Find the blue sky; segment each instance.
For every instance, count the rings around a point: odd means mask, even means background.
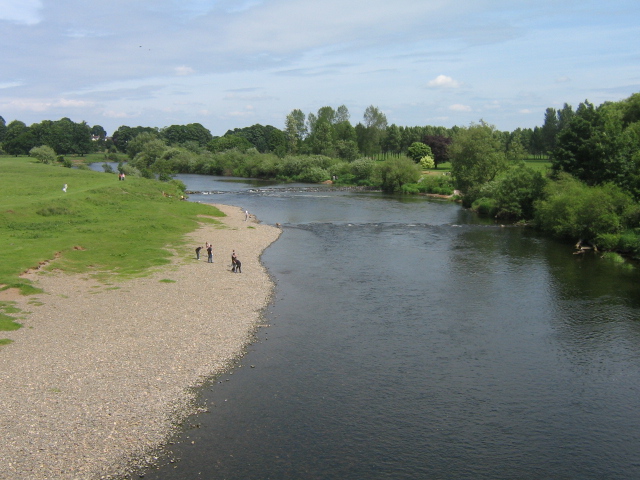
[[[316,113],[321,106],[348,106],[352,124],[362,121],[365,109],[372,104],[386,114],[388,122],[403,126],[432,125],[467,125],[482,119],[502,130],[542,125],[546,107],[560,108],[565,102],[575,106],[586,99],[595,104],[620,100],[640,91],[640,2],[636,0],[533,0],[312,0],[56,0],[0,0],[0,115],[8,122],[17,119],[29,124],[66,117],[104,127],[110,135],[119,125],[164,127],[174,124],[201,123],[215,135],[223,135],[227,130],[259,123],[283,128],[286,115],[293,109]]]

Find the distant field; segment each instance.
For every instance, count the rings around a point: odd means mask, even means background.
[[[179,248],[184,234],[195,229],[200,221],[216,222],[214,217],[224,215],[213,207],[180,200],[180,191],[173,184],[132,177],[123,182],[118,181],[117,175],[41,164],[28,157],[0,157],[0,173],[2,181],[0,192],[0,289],[9,286],[27,287],[19,275],[26,270],[55,259],[55,268],[73,272],[88,272],[100,276],[112,275],[135,276],[143,274],[150,268],[168,263],[171,255],[170,248]],[[62,188],[66,183],[68,187],[66,194]]]

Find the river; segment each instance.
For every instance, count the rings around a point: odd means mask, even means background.
[[[598,255],[573,256],[571,246],[519,227],[494,225],[447,201],[366,194],[270,190],[268,186],[236,179],[180,175],[190,190],[219,192],[212,195],[191,195],[191,201],[232,204],[249,210],[265,223],[283,225],[283,236],[263,253],[263,261],[276,282],[276,293],[254,343],[235,368],[202,389],[202,400],[210,411],[186,420],[184,431],[159,469],[146,472],[145,479],[544,479],[640,479],[640,275],[637,268],[601,259]]]

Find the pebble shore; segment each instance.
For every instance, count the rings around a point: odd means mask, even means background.
[[[220,219],[224,227],[205,224],[188,236],[186,251],[175,252],[175,262],[147,277],[105,284],[96,282],[86,275],[34,272],[27,275],[45,293],[27,297],[15,296],[16,306],[25,312],[22,329],[2,333],[2,337],[12,339],[14,343],[0,348],[0,479],[76,480],[137,478],[137,465],[152,460],[153,453],[168,440],[179,422],[195,411],[194,388],[228,368],[249,343],[273,292],[273,283],[260,261],[260,255],[280,234],[280,229],[248,220],[238,207],[215,205],[228,216]],[[205,248],[196,261],[194,249],[208,241],[214,245],[214,264],[208,263]],[[242,273],[232,274],[230,258],[234,248],[242,262]]]

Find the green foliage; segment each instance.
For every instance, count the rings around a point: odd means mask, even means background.
[[[384,192],[389,193],[400,192],[403,185],[417,182],[421,174],[420,168],[411,160],[405,157],[393,158],[376,165],[376,172],[380,179],[381,187]]]
[[[452,195],[454,190],[452,180],[449,175],[423,175],[418,184],[420,192],[442,195]]]
[[[499,134],[493,126],[483,123],[473,124],[467,128],[460,129],[453,137],[453,143],[448,147],[451,160],[451,171],[456,187],[466,193],[473,187],[477,187],[496,178],[497,175],[507,169],[508,163],[506,148]]]
[[[535,221],[539,228],[556,236],[591,241],[597,244],[598,238],[610,243],[612,239],[604,235],[611,234],[619,234],[628,227],[634,227],[630,223],[634,206],[632,198],[618,187],[611,184],[594,187],[589,187],[578,180],[566,174],[562,174],[556,182],[549,183],[545,189],[545,198],[536,203]]]
[[[496,200],[492,198],[482,197],[475,200],[472,205],[472,209],[481,215],[486,216],[495,216],[498,211],[498,206]]]
[[[433,157],[433,154],[430,147],[425,144],[421,142],[413,142],[407,150],[407,154],[414,162],[419,163],[424,156]]]
[[[420,166],[423,170],[426,170],[435,168],[435,164],[434,159],[432,156],[426,156],[422,157],[419,162]]]
[[[232,134],[228,134],[222,137],[217,137],[211,140],[207,145],[207,149],[212,152],[216,153],[234,149],[244,152],[253,146],[249,140],[242,136]]]
[[[477,210],[476,205],[479,200],[483,200],[482,204],[487,204],[486,200],[492,200],[491,204],[493,207],[489,213],[493,217],[514,220],[531,220],[534,216],[534,206],[536,201],[542,198],[547,181],[539,171],[528,168],[523,163],[511,168],[497,179],[470,190],[463,200],[464,206],[470,206],[482,214],[486,214],[488,209]]]
[[[55,152],[52,148],[47,145],[42,145],[37,147],[33,147],[29,152],[29,155],[37,159],[41,163],[47,164],[51,164],[55,163],[57,157]]]
[[[554,172],[567,172],[590,185],[601,185],[607,183],[613,183],[632,193],[636,198],[640,198],[640,124],[634,112],[636,102],[633,96],[622,102],[608,102],[596,107],[587,101],[581,103],[564,128],[559,131],[551,158]]]
[[[0,192],[0,284],[21,286],[25,282],[18,276],[25,271],[43,264],[45,269],[54,268],[70,272],[90,272],[95,275],[110,275],[135,276],[143,274],[153,267],[168,264],[172,255],[168,249],[181,248],[184,234],[195,229],[200,221],[222,215],[216,208],[196,203],[180,201],[182,193],[177,184],[167,184],[132,176],[124,182],[118,182],[115,176],[88,170],[53,168],[21,158],[14,159],[2,158],[4,187]],[[70,187],[65,195],[59,187],[65,183]]]

